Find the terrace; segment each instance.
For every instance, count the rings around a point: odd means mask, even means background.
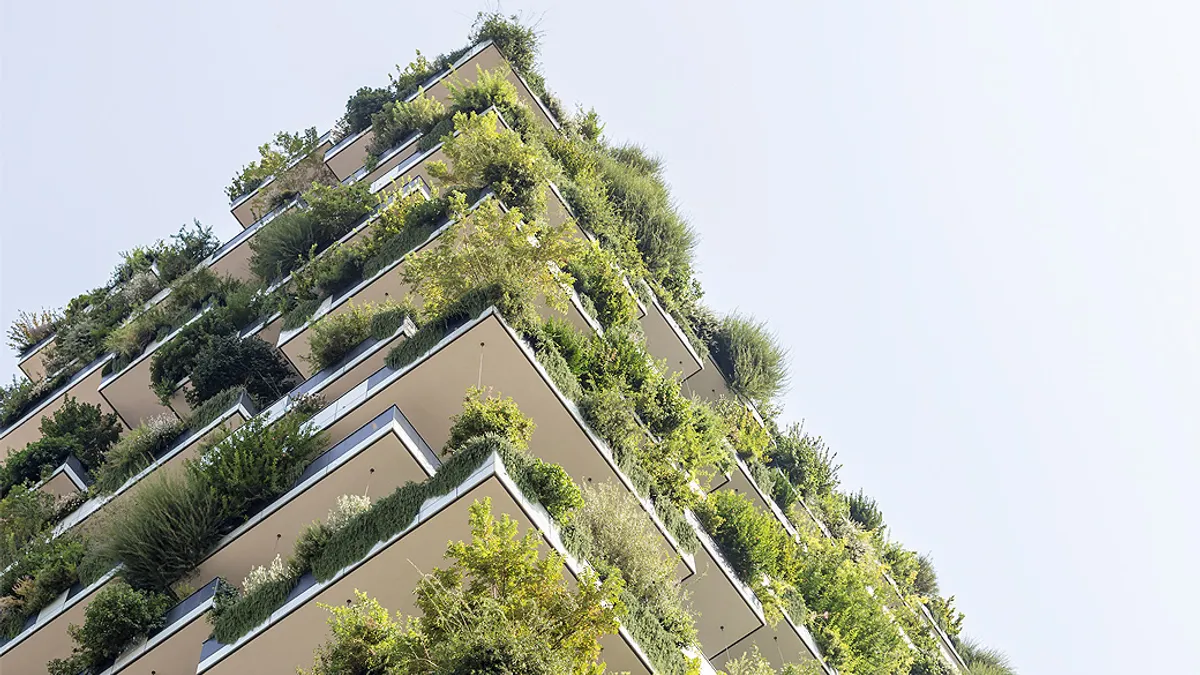
[[[514,516],[522,528],[536,527],[546,548],[563,556],[569,572],[577,578],[584,566],[566,552],[555,524],[543,508],[526,497],[511,478],[498,454],[492,454],[469,476],[443,496],[425,499],[413,521],[397,533],[373,546],[364,558],[347,566],[320,582],[311,574],[303,575],[282,605],[271,612],[269,618],[229,645],[210,639],[202,649],[197,673],[239,673],[251,669],[258,673],[292,673],[311,664],[311,656],[306,650],[297,655],[295,644],[316,645],[328,638],[327,613],[318,604],[341,605],[353,599],[355,590],[365,592],[393,610],[410,616],[416,613],[411,590],[423,572],[445,563],[444,553],[446,541],[470,539],[467,510],[473,502],[491,499],[493,512]],[[650,675],[654,670],[649,659],[623,627],[618,634],[602,638],[602,657],[610,670]]]
[[[43,398],[19,419],[0,432],[0,452],[4,457],[13,452],[23,448],[41,437],[40,425],[42,419],[51,415],[63,406],[68,396],[81,402],[100,406],[106,412],[113,412],[112,408],[100,394],[98,388],[103,376],[103,368],[114,356],[110,354],[100,357],[77,372],[66,382]]]

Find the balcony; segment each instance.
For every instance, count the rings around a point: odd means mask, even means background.
[[[276,554],[289,552],[302,530],[315,520],[323,520],[341,495],[383,496],[409,481],[421,482],[433,473],[439,460],[411,433],[411,427],[396,407],[392,406],[352,432],[346,428],[351,422],[334,407],[327,408],[311,420],[312,425],[329,433],[330,438],[343,438],[308,466],[293,488],[225,537],[198,567],[199,578],[223,577],[237,586],[255,566],[270,563]]]
[[[423,571],[448,564],[443,555],[448,541],[471,539],[467,509],[476,501],[491,499],[493,515],[508,514],[518,521],[522,529],[537,528],[546,547],[564,556],[568,572],[577,577],[584,567],[563,548],[556,527],[542,508],[525,497],[510,478],[499,457],[493,453],[476,471],[446,495],[426,499],[414,521],[392,536],[374,545],[365,558],[344,568],[322,583],[309,574],[303,576],[281,607],[274,610],[268,619],[232,644],[225,645],[213,640],[204,643],[197,672],[221,675],[254,671],[262,675],[292,673],[313,663],[310,649],[296,650],[296,645],[316,646],[328,639],[327,613],[317,603],[340,606],[353,599],[356,589],[376,599],[385,607],[411,617],[416,613],[412,591]],[[602,638],[602,657],[610,670],[649,675],[654,671],[647,657],[622,627],[620,633]]]
[[[244,229],[278,207],[281,199],[291,201],[286,197],[293,188],[283,186],[282,178],[286,175],[288,184],[306,186],[314,182],[335,183],[333,176],[323,161],[324,154],[333,146],[330,131],[318,139],[316,147],[306,156],[296,159],[285,169],[283,175],[270,177],[254,190],[234,200],[231,205],[231,212]]]
[[[85,492],[92,481],[87,471],[74,455],[69,455],[64,463],[58,467],[46,478],[38,484],[37,489],[60,499],[73,495]]]
[[[28,444],[41,438],[40,425],[42,419],[55,413],[64,403],[68,396],[81,402],[100,406],[105,413],[114,411],[99,393],[98,388],[103,376],[102,372],[104,367],[114,356],[108,354],[97,359],[83,368],[57,389],[46,396],[19,419],[0,432],[0,453],[6,458],[10,453],[24,448]]]
[[[638,302],[644,313],[640,320],[645,335],[647,351],[658,361],[666,360],[667,371],[685,381],[699,374],[706,365],[691,343],[686,334],[645,283],[641,282],[643,292],[650,298],[648,302]]]
[[[65,517],[55,528],[55,536],[73,528],[85,524],[88,520],[104,511],[113,509],[113,503],[119,504],[134,499],[145,479],[152,475],[166,475],[181,471],[186,461],[196,456],[203,445],[218,434],[220,428],[232,432],[254,416],[258,409],[244,392],[228,409],[204,426],[186,431],[170,446],[156,457],[153,462],[130,478],[121,486],[110,494],[102,494],[91,498]]]
[[[369,277],[341,292],[326,298],[311,317],[301,326],[280,332],[277,347],[282,351],[294,368],[305,375],[311,375],[313,367],[309,360],[310,354],[309,341],[313,327],[321,319],[337,315],[356,305],[383,303],[389,301],[403,301],[412,290],[402,277],[402,269],[409,256],[433,246],[435,242],[456,223],[448,220],[430,234],[428,238],[411,251]],[[584,333],[595,332],[598,326],[583,308],[577,296],[572,292],[570,305],[565,317],[573,326]],[[552,226],[561,225],[569,215],[565,203],[558,202],[556,208],[547,208],[549,221]],[[472,210],[486,199],[493,198],[490,194],[485,194],[472,206]],[[553,312],[561,317],[556,311],[543,306],[542,314]],[[586,237],[581,230],[576,229],[576,237]],[[363,227],[369,226],[370,220]]]
[[[449,83],[453,76],[465,82],[473,81],[479,69],[493,71],[501,67],[507,67],[507,63],[496,47],[488,40],[468,51],[450,68],[427,81],[422,87],[427,97],[437,100],[445,104],[449,104]],[[367,150],[374,139],[374,132],[369,128],[354,135],[344,138],[324,154],[325,165],[340,181],[344,181],[364,166],[368,154]],[[557,129],[558,123],[519,75],[509,69],[508,79],[516,86],[519,96],[547,126]],[[408,100],[416,98],[415,92]]]
[[[20,355],[18,362],[18,368],[32,381],[38,381],[46,376],[45,361],[49,348],[54,342],[57,335],[53,333]]]
[[[45,672],[47,662],[53,659],[69,657],[74,644],[67,631],[69,624],[82,625],[84,621],[84,612],[99,591],[115,577],[116,569],[93,582],[86,585],[78,582],[27,621],[21,632],[7,642],[0,638],[0,673],[26,674]]]
[[[795,624],[787,616],[774,626],[767,621],[761,604],[751,589],[739,580],[717,547],[690,512],[687,518],[696,530],[701,543],[696,555],[697,574],[684,584],[692,593],[692,602],[699,639],[705,655],[717,669],[722,668],[729,659],[736,658],[756,647],[775,669],[781,669],[785,663],[797,663],[816,660],[831,675],[835,672],[822,661],[816,642],[805,628]]]
[[[144,642],[128,650],[117,658],[113,665],[98,675],[115,675],[126,672],[130,675],[190,673],[198,658],[203,643],[211,632],[211,627],[204,617],[212,608],[221,579],[213,579],[169,610],[163,627]]]

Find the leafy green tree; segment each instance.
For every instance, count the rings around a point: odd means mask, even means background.
[[[458,194],[453,198],[451,207],[456,227],[440,237],[440,243],[410,256],[402,273],[405,280],[423,301],[426,315],[436,316],[451,303],[473,289],[499,284],[517,297],[516,301],[528,304],[543,296],[549,306],[562,310],[568,307],[568,288],[574,281],[562,268],[578,249],[581,243],[569,234],[566,224],[555,227],[541,222],[522,224],[522,212],[516,209],[502,210],[494,198],[486,200],[468,214],[464,196]]]
[[[51,675],[77,675],[81,673],[98,673],[138,639],[146,636],[163,625],[166,612],[172,604],[166,595],[135,590],[122,581],[116,581],[102,589],[84,611],[84,625],[70,624],[68,632],[75,642],[71,657],[67,659],[55,659],[49,662],[48,670]]]
[[[420,615],[403,626],[376,602],[358,592],[358,602],[348,607],[330,607],[333,638],[318,649],[311,675],[404,673],[408,675],[502,674],[545,675],[598,675],[601,671],[599,638],[617,631],[617,617],[626,610],[620,599],[623,584],[618,576],[600,581],[592,572],[581,575],[575,593],[569,590],[563,576],[563,560],[555,554],[539,556],[539,538],[535,529],[518,538],[517,524],[506,515],[497,521],[492,517],[490,501],[476,502],[470,509],[472,541],[451,543],[445,555],[453,565],[433,571],[418,583],[415,593]]]
[[[534,147],[524,143],[518,133],[501,126],[495,114],[457,113],[454,117],[455,134],[446,138],[442,149],[451,163],[433,162],[429,168],[430,175],[443,184],[469,190],[492,188],[506,206],[519,209],[533,219],[538,219],[545,211],[546,182],[551,176],[551,165],[545,154]]]

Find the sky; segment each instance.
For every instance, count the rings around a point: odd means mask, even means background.
[[[768,321],[790,353],[791,383],[782,416],[823,437],[838,454],[844,488],[877,498],[894,537],[933,557],[942,585],[966,614],[965,633],[1010,654],[1022,674],[1179,672],[1200,628],[1194,561],[1200,553],[1191,490],[1199,469],[1200,239],[1196,226],[1200,157],[1200,42],[1195,40],[1196,10],[1186,3],[1042,2],[639,2],[505,3],[501,9],[534,19],[544,33],[543,68],[550,86],[567,104],[596,108],[611,139],[638,141],[662,157],[677,201],[700,237],[695,254],[709,305],[720,311],[741,310]],[[430,57],[463,45],[479,3],[154,2],[38,3],[2,0],[0,50],[0,323],[7,326],[19,310],[56,306],[105,281],[121,251],[165,237],[196,217],[226,240],[238,231],[222,189],[275,131],[331,127],[358,86],[383,86],[394,65],[409,63],[416,48]],[[15,359],[2,359],[0,378],[16,373]]]

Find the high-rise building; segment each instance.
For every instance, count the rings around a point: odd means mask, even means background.
[[[836,470],[819,440],[776,426],[774,399],[784,379],[782,354],[762,325],[740,317],[717,318],[702,305],[691,275],[688,232],[661,180],[658,163],[635,147],[607,143],[595,115],[566,116],[535,69],[535,34],[501,17],[484,16],[466,48],[430,61],[419,58],[382,87],[358,90],[335,129],[279,135],[230,185],[231,213],[244,230],[223,244],[199,224],[127,255],[108,283],[71,301],[64,311],[25,316],[12,330],[27,381],[8,387],[0,404],[1,521],[0,673],[281,674],[312,667],[316,648],[333,640],[329,607],[362,607],[363,596],[407,617],[423,615],[415,590],[434,569],[467,564],[448,554],[448,543],[473,540],[469,512],[477,502],[534,533],[543,556],[559,555],[565,586],[625,584],[620,594],[600,603],[617,621],[598,641],[600,658],[613,673],[749,672],[754,658],[786,672],[937,673],[969,670],[955,643],[961,617],[930,583],[928,562],[886,539],[873,501],[836,493]],[[531,651],[550,643],[531,618],[563,609],[533,604],[487,617],[456,588],[444,588],[446,602],[477,611],[462,633],[496,620]]]

